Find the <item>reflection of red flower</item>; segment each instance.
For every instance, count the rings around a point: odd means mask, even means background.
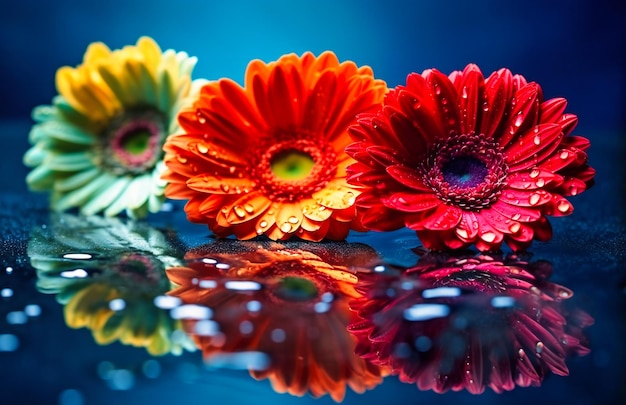
[[[511,390],[516,386],[540,385],[546,374],[567,375],[566,357],[574,354],[583,355],[589,352],[582,329],[594,322],[590,316],[579,310],[566,312],[561,301],[572,296],[572,291],[546,280],[552,268],[547,262],[528,263],[517,260],[507,264],[485,256],[450,257],[429,255],[402,275],[371,274],[362,277],[356,289],[365,295],[350,304],[360,319],[348,327],[359,339],[357,353],[371,362],[387,367],[404,382],[415,383],[420,389],[441,392],[466,389],[472,393],[481,393],[487,385],[496,392]]]
[[[398,86],[387,95],[379,112],[360,116],[357,124],[349,129],[356,142],[348,147],[347,152],[359,162],[348,167],[348,182],[366,188],[356,201],[364,225],[371,229],[387,231],[406,226],[416,231],[423,244],[432,249],[459,248],[475,244],[479,250],[497,249],[503,241],[516,250],[527,247],[533,239],[546,240],[553,234],[545,215],[561,216],[570,214],[574,208],[564,196],[576,195],[591,186],[595,171],[587,165],[588,139],[569,135],[577,123],[577,116],[565,113],[566,99],[543,100],[541,87],[503,68],[485,79],[476,65],[468,65],[463,72],[454,72],[448,77],[433,69],[408,76],[406,86]]]
[[[287,248],[282,245],[223,241],[189,252],[186,257],[189,267],[169,269],[168,274],[172,282],[181,286],[169,293],[180,298],[183,302],[207,306],[213,310],[213,320],[219,324],[219,333],[202,333],[196,321],[186,321],[185,328],[202,350],[209,363],[212,357],[226,353],[259,352],[267,354],[271,364],[265,369],[250,369],[252,376],[258,379],[268,378],[276,391],[301,396],[309,392],[316,397],[327,393],[336,401],[342,401],[347,385],[358,393],[372,388],[382,381],[380,368],[366,362],[354,354],[356,340],[346,329],[350,314],[347,304],[348,300],[359,296],[354,289],[357,277],[347,269],[350,265],[362,262],[364,254],[370,258],[376,255],[370,249],[358,248],[352,250],[354,258],[344,256],[341,262],[323,260],[320,256],[339,258],[327,244],[316,244],[319,255],[305,249],[311,244],[298,244],[306,248]]]
[[[316,242],[324,238],[339,240],[344,239],[351,228],[362,230],[354,221],[356,214],[354,203],[358,191],[346,182],[346,166],[352,161],[344,150],[350,139],[346,129],[356,114],[374,110],[382,100],[387,87],[383,81],[374,79],[370,67],[358,67],[352,62],[340,63],[332,52],[326,52],[317,57],[308,52],[299,57],[294,54],[286,55],[269,65],[255,60],[247,67],[245,88],[225,78],[206,85],[191,110],[180,114],[180,123],[186,134],[171,137],[165,144],[167,171],[163,178],[170,182],[166,190],[167,197],[190,200],[184,209],[191,221],[205,223],[220,237],[233,234],[240,239],[248,239],[263,234],[274,240],[284,240],[294,236]]]

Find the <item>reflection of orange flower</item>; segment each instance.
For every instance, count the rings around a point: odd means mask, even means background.
[[[340,63],[332,52],[326,52],[317,57],[308,52],[300,57],[291,53],[268,65],[258,60],[249,63],[243,88],[230,79],[223,79],[206,85],[191,110],[181,113],[178,120],[186,133],[171,137],[165,145],[167,170],[163,178],[170,183],[165,193],[170,198],[190,200],[184,208],[190,221],[206,223],[217,236],[235,235],[242,240],[264,234],[274,240],[284,240],[294,236],[317,242],[324,238],[340,240],[346,237],[349,229],[363,229],[354,221],[356,216],[354,204],[358,191],[346,183],[346,167],[353,161],[344,152],[345,146],[351,142],[346,130],[357,113],[372,111],[380,104],[387,87],[383,81],[375,80],[369,67],[358,67],[352,62]]]
[[[186,320],[185,328],[196,341],[210,364],[211,359],[226,353],[257,352],[264,353],[269,358],[269,366],[250,370],[251,375],[257,379],[268,378],[277,392],[301,396],[308,392],[317,397],[327,393],[336,401],[342,401],[348,385],[357,393],[375,387],[382,379],[380,369],[368,363],[354,354],[356,339],[345,329],[351,315],[346,302],[360,295],[355,291],[356,276],[344,265],[326,261],[310,251],[296,248],[286,248],[277,244],[264,244],[252,243],[245,245],[219,242],[186,254],[190,267],[168,269],[168,275],[171,281],[181,287],[169,292],[187,303],[207,306],[213,310],[213,321],[217,322],[220,330],[206,333],[197,321]],[[357,255],[373,257],[373,251],[361,249],[351,251]],[[321,244],[320,252],[327,245]],[[340,257],[331,254],[326,257]]]

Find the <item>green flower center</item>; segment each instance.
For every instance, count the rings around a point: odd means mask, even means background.
[[[125,111],[113,119],[103,133],[99,157],[104,168],[116,175],[140,175],[153,169],[162,156],[162,148],[166,135],[166,121],[164,116],[158,111],[148,108],[140,108]]]
[[[311,156],[303,152],[291,149],[288,149],[280,152],[273,157],[270,162],[271,172],[282,180],[300,180],[306,178],[311,172],[315,164],[315,162]]]
[[[275,293],[280,298],[290,301],[307,301],[316,298],[318,295],[318,290],[315,284],[309,280],[301,277],[288,276],[281,279],[278,283]]]

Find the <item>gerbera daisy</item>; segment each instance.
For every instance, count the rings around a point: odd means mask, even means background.
[[[207,321],[185,320],[185,329],[195,339],[209,364],[226,356],[252,352],[264,354],[269,361],[251,368],[250,373],[256,379],[269,379],[277,392],[301,396],[308,392],[315,397],[328,394],[336,401],[342,401],[348,386],[359,393],[372,388],[382,381],[381,370],[353,354],[356,341],[346,330],[350,314],[347,304],[348,300],[359,296],[354,289],[356,275],[347,269],[362,260],[362,256],[376,256],[371,249],[356,246],[338,262],[327,262],[309,250],[306,244],[283,246],[269,243],[235,242],[219,242],[195,249],[187,254],[188,267],[168,269],[170,280],[181,287],[171,291],[171,295],[181,298],[183,303],[209,307],[212,311],[212,319],[219,327],[208,327]],[[318,245],[318,252],[326,246],[330,251],[334,246]],[[327,257],[335,256],[330,252]]]
[[[172,287],[165,273],[166,268],[181,265],[177,252],[167,241],[163,234],[145,225],[131,222],[125,224],[114,218],[93,217],[80,217],[64,214],[55,217],[48,227],[35,229],[28,246],[28,253],[32,266],[36,269],[38,278],[37,287],[43,293],[56,294],[57,301],[64,305],[65,323],[72,328],[86,327],[92,331],[95,341],[103,346],[119,340],[123,344],[145,348],[151,355],[180,354],[184,348],[192,351],[195,347],[190,340],[177,338],[175,333],[181,329],[181,322],[170,317],[167,309],[155,306],[155,299],[165,295]]]
[[[365,188],[356,201],[363,225],[371,229],[386,231],[405,226],[416,231],[424,246],[432,249],[461,248],[474,244],[481,250],[499,249],[503,241],[516,250],[527,248],[533,239],[548,240],[553,234],[546,215],[560,216],[572,213],[574,207],[565,197],[579,194],[591,186],[595,172],[587,163],[588,139],[570,135],[577,122],[576,115],[565,113],[566,99],[557,98],[544,101],[540,85],[502,68],[485,79],[477,66],[469,64],[462,72],[458,71],[446,76],[435,69],[408,75],[406,86],[398,86],[389,93],[378,112],[361,115],[349,131],[356,142],[348,147],[347,152],[359,162],[348,168],[348,182]]]
[[[171,137],[165,145],[167,170],[163,178],[170,183],[165,191],[169,198],[189,200],[185,208],[188,217],[192,222],[206,223],[217,236],[235,235],[240,239],[249,239],[263,234],[274,240],[284,240],[294,236],[317,242],[324,238],[342,240],[351,228],[362,229],[354,220],[356,215],[354,201],[359,192],[346,183],[346,166],[352,161],[343,150],[350,140],[346,129],[356,114],[375,110],[387,88],[383,81],[375,80],[369,67],[358,67],[352,62],[340,63],[332,52],[326,52],[317,57],[308,52],[299,57],[292,53],[268,64],[255,59],[247,68],[244,88],[227,78],[206,85],[191,109],[180,114],[179,120],[185,134]]]
[[[112,51],[102,42],[93,43],[88,47],[82,64],[74,68],[66,66],[56,72],[56,85],[59,95],[53,99],[53,104],[34,108],[32,116],[36,123],[30,133],[30,142],[34,145],[24,156],[24,163],[33,169],[25,179],[32,190],[51,192],[50,207],[59,212],[77,206],[82,214],[89,215],[104,211],[107,216],[116,215],[124,210],[132,217],[140,217],[159,210],[162,204],[165,183],[159,178],[164,168],[162,146],[167,135],[179,131],[176,116],[180,108],[195,97],[198,88],[205,81],[197,81],[192,85],[191,72],[197,60],[183,52],[168,50],[163,52],[152,38],[141,37],[135,45]]]
[[[401,274],[374,273],[362,276],[356,289],[364,295],[350,303],[360,319],[348,327],[359,339],[357,353],[373,363],[387,367],[404,382],[414,383],[422,390],[432,389],[437,392],[466,390],[477,395],[489,387],[498,393],[519,386],[540,385],[547,374],[568,375],[567,356],[588,354],[589,349],[582,329],[593,323],[593,319],[580,309],[567,310],[562,302],[572,296],[571,290],[547,281],[552,267],[546,262],[528,263],[517,259],[504,262],[499,258],[469,255],[455,256],[426,256],[414,267]]]

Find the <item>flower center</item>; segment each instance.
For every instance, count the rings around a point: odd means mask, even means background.
[[[274,294],[279,297],[288,301],[307,301],[316,298],[318,295],[318,290],[315,284],[308,279],[300,277],[289,276],[281,279],[278,283]]]
[[[431,187],[439,199],[450,205],[454,205],[467,210],[479,210],[487,207],[496,201],[504,185],[508,170],[501,147],[493,140],[481,134],[469,133],[471,134],[452,134],[447,138],[434,144],[430,150],[426,159],[419,168],[424,178],[424,183]]]
[[[443,164],[442,173],[445,181],[454,186],[458,186],[460,188],[468,188],[477,186],[484,181],[488,173],[488,169],[484,162],[472,156],[459,156]]]
[[[277,136],[264,139],[260,144],[253,147],[249,156],[251,177],[255,180],[261,192],[269,198],[275,201],[296,201],[309,197],[317,191],[321,190],[336,173],[336,153],[330,144],[317,140],[313,141],[305,139],[299,134],[278,134]]]
[[[144,173],[153,168],[162,155],[162,145],[166,137],[165,120],[162,114],[152,109],[141,109],[137,110],[126,111],[113,119],[105,130],[102,138],[101,151],[102,166],[116,175],[132,174],[136,175]]]
[[[311,156],[298,150],[284,150],[273,157],[270,161],[271,172],[277,177],[284,180],[301,180],[308,176],[311,172],[315,164],[315,162]]]

